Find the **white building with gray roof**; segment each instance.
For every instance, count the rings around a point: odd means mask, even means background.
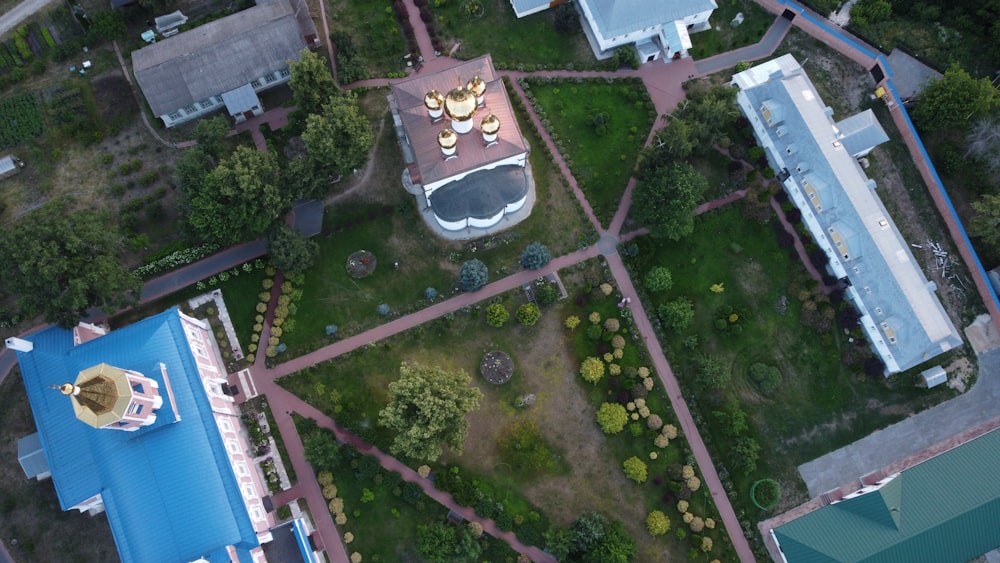
[[[642,63],[663,59],[669,60],[688,56],[688,51],[692,46],[689,34],[710,29],[709,17],[717,7],[715,0],[577,0],[576,5],[583,18],[583,28],[593,51],[598,60],[610,58],[618,47],[633,44]],[[510,0],[516,15],[520,18],[540,11],[558,3],[547,0]]]
[[[316,30],[303,0],[260,0],[256,6],[159,41],[132,53],[133,68],[136,79],[153,113],[170,127],[222,109],[238,123],[264,111],[257,93],[290,81],[289,61],[296,61],[302,49],[317,44]]]
[[[888,138],[871,109],[836,123],[800,64],[789,54],[733,75],[732,83],[740,89],[736,102],[753,127],[757,139],[792,202],[802,211],[802,220],[829,259],[828,271],[847,285],[846,294],[861,315],[860,323],[875,351],[884,362],[886,375],[910,369],[962,344],[961,337],[937,298],[935,284],[927,279],[875,191],[875,182],[867,177],[857,159]]]

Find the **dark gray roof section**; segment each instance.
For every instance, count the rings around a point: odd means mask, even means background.
[[[249,83],[255,79],[286,68],[290,60],[297,60],[299,52],[306,47],[306,36],[315,36],[315,27],[304,29],[301,22],[309,16],[302,0],[263,0],[256,6],[160,41],[132,53],[134,73],[154,115],[163,115]],[[299,11],[307,17],[299,18]]]
[[[305,237],[311,237],[320,233],[322,229],[324,208],[324,204],[321,200],[311,200],[298,202],[294,205],[292,213],[293,227],[299,234]]]
[[[943,76],[937,71],[911,56],[898,49],[894,49],[888,58],[888,63],[893,75],[892,82],[902,99],[906,99],[917,95],[930,81],[939,79]]]
[[[268,561],[288,563],[303,563],[303,558],[295,534],[294,525],[294,521],[290,521],[270,529],[272,541],[262,544],[262,548]]]
[[[25,474],[29,479],[34,478],[40,475],[49,473],[49,469],[40,440],[39,435],[36,431],[35,433],[18,439],[18,460]]]
[[[463,221],[468,218],[484,219],[496,216],[509,204],[516,202],[526,196],[529,187],[525,168],[514,165],[505,165],[489,170],[477,171],[460,180],[449,183],[434,192],[430,197],[432,207],[436,215],[444,221],[453,222]]]
[[[850,155],[860,155],[866,153],[876,146],[888,141],[889,137],[881,126],[872,110],[869,109],[863,112],[853,115],[837,123],[836,126],[843,136],[840,140]]]

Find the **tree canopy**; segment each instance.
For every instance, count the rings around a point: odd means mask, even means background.
[[[298,61],[292,61],[289,66],[291,74],[289,85],[292,91],[294,100],[300,110],[307,115],[320,113],[323,105],[338,93],[339,89],[325,60],[321,58],[306,47],[300,52]]]
[[[641,224],[647,227],[654,238],[664,238],[677,241],[691,234],[694,229],[694,210],[701,201],[708,187],[707,180],[688,163],[675,163],[664,166],[642,166],[639,175],[639,182],[635,191],[633,208],[635,219]]]
[[[311,267],[319,248],[316,242],[299,234],[296,230],[282,223],[276,229],[269,241],[268,252],[271,260],[275,267],[290,275],[302,272]]]
[[[436,461],[443,452],[443,446],[447,446],[458,453],[462,452],[468,429],[466,415],[478,408],[482,393],[478,388],[470,386],[471,377],[463,371],[450,371],[437,367],[429,368],[414,364],[403,363],[400,368],[400,379],[389,384],[389,404],[379,412],[378,424],[398,431],[391,446],[392,453],[423,461]]]
[[[275,153],[263,152],[249,147],[241,146],[206,175],[200,182],[182,183],[182,187],[188,222],[195,234],[207,241],[225,245],[260,236],[267,232],[279,217],[288,211],[294,195],[285,191]]]
[[[950,127],[965,127],[971,120],[988,115],[998,105],[996,91],[988,78],[975,79],[955,62],[939,80],[931,81],[918,96],[916,105],[911,113],[914,121],[919,128],[926,131],[933,131]]]
[[[305,133],[301,134],[311,158],[320,166],[327,166],[336,173],[346,173],[363,165],[374,142],[373,135],[369,121],[360,111],[355,94],[347,93],[341,95],[333,96],[323,103],[319,112],[307,116]]]
[[[136,301],[143,284],[122,265],[120,253],[123,248],[121,236],[109,212],[88,210],[71,211],[67,201],[56,201],[37,209],[10,229],[0,234],[0,241],[6,249],[6,259],[0,262],[0,276],[8,292],[16,296],[19,307],[24,315],[44,314],[46,320],[67,327],[73,326],[92,307],[100,307],[106,312],[113,312]]]

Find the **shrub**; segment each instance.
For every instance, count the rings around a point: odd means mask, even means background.
[[[678,512],[683,513],[681,514],[687,513],[688,508],[690,503],[686,500],[680,500],[677,504],[677,508]]]
[[[517,311],[517,318],[520,323],[525,326],[532,326],[536,324],[541,314],[539,307],[533,303],[527,303],[520,305]]]
[[[652,536],[657,536],[666,534],[670,528],[670,519],[661,511],[657,510],[648,514],[646,521],[647,529]]]
[[[597,422],[606,434],[616,434],[622,431],[628,421],[628,414],[624,407],[617,403],[606,403],[602,404],[597,413]]]
[[[382,316],[387,316],[390,312],[390,308],[388,304],[383,303],[383,304],[378,305],[377,309],[377,313]]]
[[[499,303],[492,303],[487,307],[486,312],[487,324],[496,328],[502,328],[509,319],[510,315],[505,306]]]
[[[657,307],[657,315],[665,327],[676,332],[680,332],[686,329],[693,320],[695,315],[693,305],[691,301],[685,297],[679,297],[678,299],[662,304]]]
[[[614,333],[620,330],[620,321],[616,318],[609,318],[605,320],[604,325],[605,330],[611,333]]]
[[[551,260],[551,255],[547,247],[537,242],[533,242],[527,246],[523,252],[520,261],[523,268],[530,270],[537,270],[548,264]]]
[[[424,294],[426,299],[433,302],[437,298],[438,294],[436,289],[432,287],[425,288]]]
[[[666,448],[669,444],[669,439],[665,436],[663,434],[659,434],[654,440],[654,445],[659,448]]]
[[[768,394],[772,393],[778,389],[782,382],[782,375],[778,368],[761,363],[753,363],[749,369],[749,376],[764,394]]]
[[[657,266],[650,270],[644,278],[644,285],[649,291],[656,292],[666,291],[672,287],[672,275],[668,268],[661,266]]]
[[[713,542],[711,538],[706,536],[702,538],[701,543],[701,550],[706,553],[710,552],[713,547]]]
[[[580,373],[584,380],[594,384],[600,381],[603,376],[604,376],[605,368],[604,362],[599,358],[590,356],[581,363]]]
[[[695,533],[699,533],[703,531],[704,527],[704,520],[700,517],[694,516],[689,524],[690,530]]]
[[[685,481],[686,486],[693,492],[699,490],[701,483],[700,479],[696,476],[692,476]]]
[[[626,344],[625,338],[620,335],[615,335],[612,339],[611,343],[613,348],[617,350],[623,349]]]
[[[589,314],[588,319],[592,324],[597,325],[601,322],[601,317],[600,313],[595,311]]]
[[[662,419],[659,415],[655,414],[650,414],[647,420],[647,427],[652,430],[659,430],[663,425]]]
[[[478,290],[485,286],[488,281],[488,268],[483,262],[477,259],[466,261],[461,268],[459,275],[459,286],[462,291],[467,292],[473,292]]]
[[[604,296],[609,296],[613,291],[613,286],[608,283],[603,283],[598,287]]]
[[[677,429],[673,424],[669,424],[664,426],[661,433],[669,439],[675,439],[678,434]]]
[[[641,484],[645,482],[647,477],[647,464],[634,455],[623,463],[623,468],[627,477],[633,480],[637,483]]]
[[[573,315],[566,318],[564,322],[564,326],[572,331],[582,322],[578,316]]]

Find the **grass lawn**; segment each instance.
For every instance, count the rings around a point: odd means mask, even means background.
[[[693,47],[688,51],[693,58],[701,59],[756,43],[761,39],[773,23],[775,18],[755,2],[748,0],[718,0],[718,7],[709,19],[713,29],[691,35]],[[744,17],[742,24],[734,27],[731,23],[738,13],[742,13]]]
[[[513,530],[524,540],[537,545],[542,531],[523,522],[565,527],[582,512],[594,509],[623,522],[639,546],[638,561],[672,560],[684,556],[691,544],[673,534],[653,541],[644,529],[647,511],[661,508],[675,523],[680,521],[673,492],[663,478],[670,464],[683,463],[688,455],[682,439],[678,439],[654,461],[649,459],[654,434],[639,421],[639,439],[628,430],[610,439],[594,423],[596,409],[610,394],[629,388],[621,377],[613,389],[607,385],[592,386],[580,380],[577,347],[582,345],[593,353],[595,342],[582,340],[583,326],[574,334],[562,326],[565,316],[598,310],[609,316],[616,311],[617,296],[605,297],[592,281],[603,277],[595,261],[581,271],[574,269],[560,273],[571,297],[580,296],[581,306],[570,299],[544,309],[541,321],[534,327],[520,327],[513,318],[503,330],[486,325],[483,302],[450,318],[443,318],[283,379],[281,384],[384,450],[390,445],[393,433],[376,425],[377,413],[388,400],[387,385],[398,377],[399,363],[405,361],[465,370],[485,395],[479,410],[469,415],[470,432],[463,455],[445,454],[435,472],[449,471],[453,463],[466,481],[473,480],[486,496],[506,505],[505,513],[515,515]],[[503,453],[498,441],[515,423],[533,422],[543,433],[546,447],[556,459],[547,471],[533,472]],[[516,366],[512,381],[496,388],[477,375],[481,357],[492,349],[510,352]],[[626,479],[620,464],[633,455],[649,463],[649,480],[642,487]],[[676,425],[666,399],[657,388],[646,398],[650,409]],[[691,511],[717,519],[704,488],[693,494]],[[711,556],[726,559],[728,545],[721,526],[711,533],[716,546]],[[627,343],[622,365],[634,367],[642,362],[640,349]],[[501,302],[513,313],[524,297],[518,291],[500,297]],[[538,401],[527,410],[515,407],[515,398],[532,393]],[[490,510],[473,499],[468,503],[480,510]],[[708,561],[711,557],[700,553],[696,560]],[[516,514],[526,519],[517,525]],[[540,514],[532,521],[531,512]]]
[[[372,77],[384,76],[390,72],[397,72],[405,68],[406,42],[399,24],[392,11],[392,2],[388,0],[327,0],[327,15],[330,22],[331,35],[338,32],[347,33],[368,62],[367,67]]]
[[[509,0],[481,0],[484,10],[483,15],[477,19],[469,19],[464,13],[465,1],[452,0],[435,7],[433,1],[429,3],[432,11],[437,19],[437,29],[446,49],[456,42],[461,42],[461,47],[455,55],[461,58],[470,59],[489,53],[498,67],[513,68],[519,65],[545,65],[552,68],[583,68],[598,65],[581,27],[571,34],[564,34],[557,31],[553,24],[554,10],[548,10],[517,19]]]
[[[869,353],[848,342],[840,329],[816,332],[800,322],[808,302],[817,303],[821,315],[830,304],[815,298],[815,283],[808,278],[803,267],[778,245],[771,226],[744,219],[738,204],[696,218],[695,234],[678,243],[657,243],[647,238],[639,239],[639,257],[630,264],[639,277],[656,265],[668,266],[673,275],[673,289],[650,297],[649,307],[684,296],[694,303],[695,319],[687,330],[663,338],[664,346],[686,393],[697,399],[688,401],[718,464],[736,467],[729,449],[735,438],[713,412],[740,409],[747,413],[752,436],[760,442],[763,454],[750,476],[732,469],[731,477],[738,495],[736,508],[752,515],[759,512],[749,503],[748,490],[754,480],[771,476],[781,483],[784,497],[779,511],[804,501],[807,496],[795,466],[849,443],[955,394],[949,389],[922,390],[915,387],[916,375],[911,373],[872,379],[846,366],[842,359]],[[697,354],[717,355],[728,366],[732,376],[724,391],[702,391],[694,382]],[[747,375],[750,365],[760,362],[781,370],[780,388],[772,394],[763,394]],[[719,294],[708,290],[712,284],[722,284],[725,290]],[[784,296],[788,306],[782,315],[778,303]],[[734,312],[739,320],[728,322]]]
[[[315,264],[306,274],[294,330],[283,337],[289,349],[284,356],[292,357],[329,343],[324,329],[330,324],[338,325],[340,337],[355,334],[389,320],[376,312],[380,304],[388,304],[393,313],[406,314],[429,304],[424,297],[425,288],[434,287],[442,298],[452,294],[462,262],[476,257],[489,266],[492,280],[519,270],[519,258],[525,246],[534,240],[546,244],[553,256],[572,252],[588,232],[574,197],[561,183],[558,173],[540,150],[533,150],[530,156],[537,200],[530,217],[507,232],[496,236],[495,240],[511,240],[489,250],[472,253],[466,243],[443,240],[429,231],[417,213],[415,199],[403,190],[399,178],[404,166],[391,124],[387,121],[377,139],[377,158],[365,179],[346,178],[338,190],[350,189],[357,195],[327,208],[324,220],[324,234],[315,239],[320,245],[320,254]],[[346,262],[351,253],[363,249],[375,253],[377,264],[374,274],[364,279],[353,279],[346,273]],[[525,120],[519,116],[522,131],[533,148],[541,143]],[[379,93],[373,92],[362,98],[363,104]],[[399,270],[392,268],[399,261]]]
[[[614,80],[616,81],[574,79],[570,80],[526,80],[526,92],[535,99],[543,111],[540,116],[550,129],[554,140],[566,159],[599,220],[605,225],[610,223],[633,170],[637,156],[644,143],[655,118],[655,111],[640,80]]]

